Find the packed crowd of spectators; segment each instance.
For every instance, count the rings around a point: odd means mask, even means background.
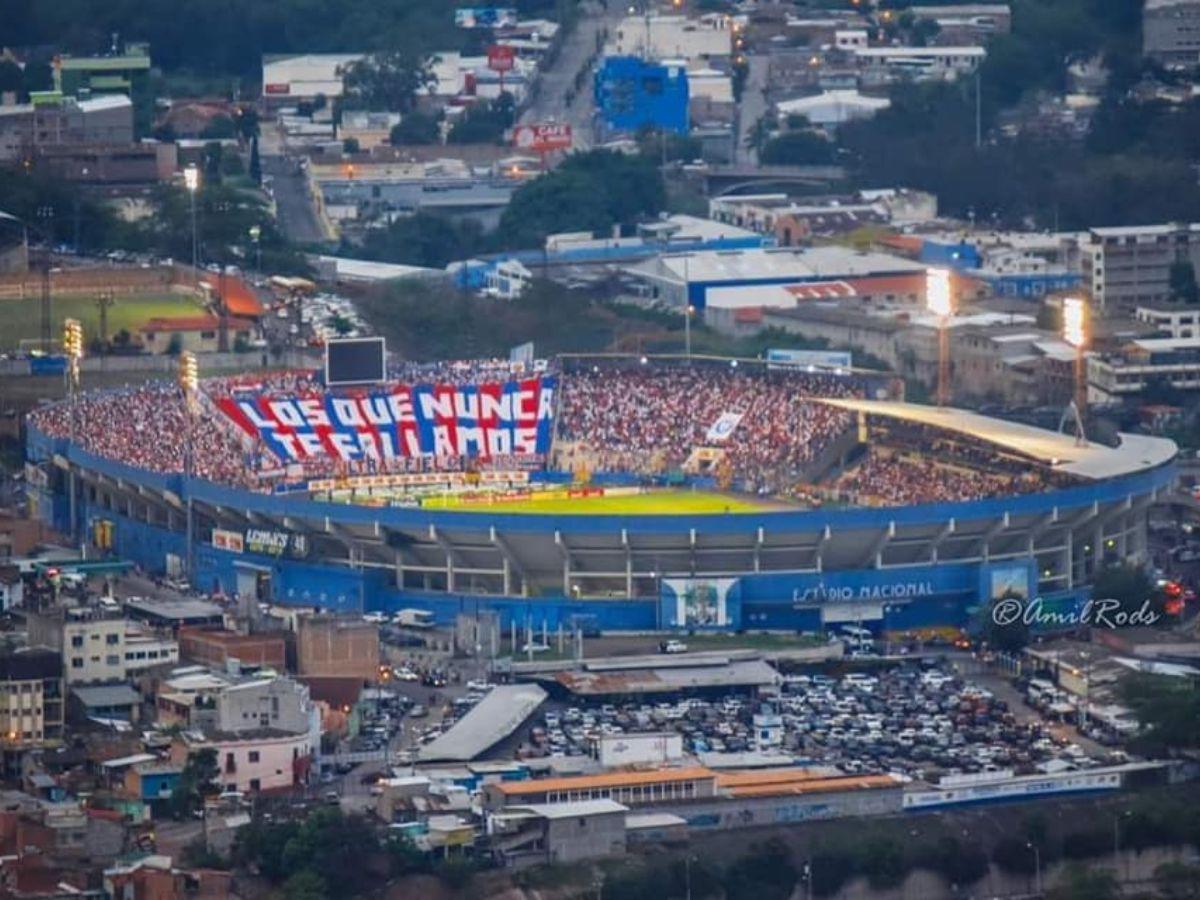
[[[816,397],[850,397],[862,391],[854,379],[797,372],[749,373],[726,367],[683,367],[585,371],[569,375],[563,382],[558,422],[558,439],[579,444],[598,468],[653,476],[682,467],[697,448],[709,446],[722,450],[734,484],[749,492],[777,493],[788,488],[801,468],[830,440],[850,427],[852,415],[809,398]],[[741,417],[736,426],[724,440],[709,440],[709,430],[725,413]]]
[[[187,436],[190,430],[194,452],[193,474],[212,481],[248,487],[256,484],[243,448],[230,433],[203,415],[198,416],[193,427],[180,388],[172,383],[148,383],[140,386],[81,395],[75,403],[62,403],[40,408],[30,415],[33,426],[53,438],[69,438],[72,434],[72,414],[75,422],[74,434],[78,445],[92,454],[152,472],[181,474],[186,470]]]
[[[1060,485],[1057,478],[1042,468],[1003,456],[981,442],[922,425],[874,421],[870,449],[861,461],[829,483],[805,485],[805,469],[833,440],[853,426],[853,414],[820,402],[817,398],[862,396],[864,386],[853,378],[792,371],[747,371],[727,366],[580,368],[563,376],[559,391],[556,427],[557,467],[572,469],[583,461],[593,471],[621,472],[647,477],[680,473],[700,448],[715,452],[717,464],[695,469],[715,475],[722,488],[801,499],[832,494],[855,503],[897,505],[936,501],[958,501],[1043,490]],[[346,461],[318,456],[286,467],[264,444],[253,444],[212,401],[246,391],[269,395],[302,394],[324,389],[312,371],[288,371],[205,380],[191,434],[195,452],[192,470],[198,477],[246,488],[269,491],[279,481],[364,475],[543,468],[547,459],[536,455],[496,457],[482,466],[468,457]],[[42,407],[31,415],[32,425],[53,438],[76,436],[79,446],[93,454],[157,473],[184,473],[190,419],[179,387],[169,383],[150,384],[82,395],[77,402]],[[396,368],[396,379],[413,383],[471,383],[519,375],[506,360],[467,363],[411,364]],[[722,436],[709,434],[720,420],[737,422]]]
[[[931,502],[957,502],[1045,490],[1045,478],[1036,470],[1031,469],[1022,474],[1011,474],[966,467],[961,459],[947,462],[944,456],[900,451],[872,446],[861,462],[837,478],[836,489],[847,499],[858,504],[894,506]]]

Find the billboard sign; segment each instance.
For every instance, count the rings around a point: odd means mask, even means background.
[[[513,140],[516,148],[540,153],[570,149],[573,144],[572,128],[568,123],[536,123],[516,126],[513,131]]]
[[[516,8],[486,7],[464,7],[455,10],[455,26],[462,28],[483,28],[492,29],[510,27],[514,27],[518,20]]]
[[[218,528],[214,528],[212,532],[212,546],[219,549],[237,553],[243,553],[245,549],[243,536],[241,532]]]
[[[244,547],[246,552],[271,556],[287,556],[300,559],[308,555],[308,538],[305,534],[266,528],[247,528],[244,535]]]
[[[492,45],[487,48],[487,65],[490,70],[501,73],[511,71],[515,64],[515,51],[513,47],[504,45]]]
[[[778,365],[820,369],[847,370],[852,367],[852,356],[851,352],[818,350],[768,349],[766,357],[769,364],[774,363]]]

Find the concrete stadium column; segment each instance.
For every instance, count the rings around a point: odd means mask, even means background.
[[[404,571],[403,556],[400,550],[396,550],[394,554],[395,588],[402,589],[404,586]]]
[[[1067,528],[1065,535],[1064,544],[1062,552],[1063,556],[1062,564],[1066,577],[1066,585],[1067,589],[1072,589],[1075,585],[1073,552],[1074,534],[1073,529]]]

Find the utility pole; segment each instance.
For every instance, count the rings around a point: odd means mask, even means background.
[[[975,146],[978,151],[981,147],[982,143],[981,100],[981,67],[977,66],[975,74]]]
[[[52,340],[52,320],[50,278],[52,230],[50,223],[54,216],[54,209],[50,206],[42,206],[37,209],[37,218],[42,222],[41,235],[43,241],[41,297],[40,312],[41,319],[40,328],[41,351],[48,354],[51,350]]]
[[[219,327],[218,336],[218,351],[224,353],[229,352],[227,306],[226,299],[226,264],[221,262],[218,280],[217,310]]]

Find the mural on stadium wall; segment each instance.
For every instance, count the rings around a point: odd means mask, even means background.
[[[686,628],[723,628],[732,625],[736,616],[731,616],[728,600],[730,591],[737,582],[735,578],[709,578],[683,577],[679,578],[663,578],[661,585],[661,593],[664,610],[664,621],[668,626]]]
[[[333,393],[321,392],[287,395],[236,394],[216,400],[217,407],[249,438],[267,450],[283,464],[323,458],[340,461],[433,458],[468,458],[484,460],[499,456],[535,456],[549,453],[553,431],[555,377],[543,377],[469,385],[393,385],[380,389]]]

